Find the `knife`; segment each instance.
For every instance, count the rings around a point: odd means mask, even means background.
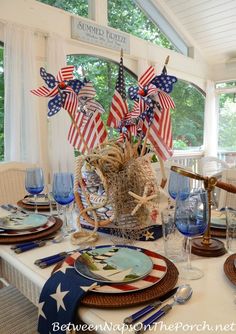
[[[178,288],[179,287],[176,287],[166,293],[162,296],[155,302],[147,306],[135,313],[130,316],[125,318],[124,321],[124,323],[128,325],[133,324],[133,323],[153,310],[157,308],[165,301],[171,297],[175,294]]]

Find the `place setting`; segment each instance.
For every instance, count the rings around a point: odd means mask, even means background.
[[[0,244],[13,244],[23,242],[31,241],[39,239],[48,237],[57,232],[62,226],[62,222],[59,218],[55,217],[32,213],[23,214],[18,212],[13,214],[10,212],[6,211],[6,216],[0,218]],[[0,210],[3,216],[3,209]]]
[[[17,207],[11,204],[1,205],[0,232],[0,244],[14,244],[24,242],[29,242],[46,238],[54,234],[61,229],[63,222],[58,216],[52,214],[52,208],[47,195],[41,194],[44,188],[44,176],[42,168],[27,168],[25,176],[25,187],[30,195],[25,197],[26,198],[19,202],[26,203],[26,207],[17,203]],[[49,214],[40,213],[38,208],[46,209],[46,205],[49,211]],[[28,206],[31,209],[28,211]],[[44,245],[42,243],[38,245]],[[29,247],[28,249],[33,249]]]
[[[74,252],[56,265],[52,272],[51,276],[46,283],[41,294],[39,304],[43,305],[39,319],[39,329],[43,330],[52,323],[52,319],[61,323],[73,322],[74,313],[80,304],[91,307],[102,308],[120,308],[144,304],[158,299],[165,295],[164,301],[167,296],[171,297],[177,290],[175,287],[178,280],[178,271],[175,265],[169,260],[163,256],[157,253],[137,246],[129,245],[101,245]],[[62,302],[66,311],[63,315],[57,313],[64,313],[52,308],[50,295],[57,299],[62,296]]]

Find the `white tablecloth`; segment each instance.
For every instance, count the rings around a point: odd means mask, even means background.
[[[193,297],[184,305],[177,305],[163,318],[160,321],[153,330],[163,333],[223,333],[225,332],[236,333],[236,305],[234,301],[236,297],[236,287],[228,280],[223,271],[223,264],[229,254],[216,258],[201,258],[194,255],[193,264],[197,266],[204,271],[204,277],[198,280],[186,282],[179,278],[178,284],[185,283],[189,283],[193,289]],[[16,285],[27,297],[36,304],[41,289],[47,279],[50,275],[52,267],[45,269],[41,269],[34,265],[34,260],[63,251],[67,251],[75,249],[69,240],[65,240],[61,243],[57,244],[53,244],[49,242],[47,246],[17,255],[7,246],[0,245],[0,256],[2,259],[2,268],[9,281]],[[82,320],[89,324],[96,325],[97,332],[102,333],[121,333],[127,330],[123,324],[123,319],[141,308],[141,306],[123,309],[104,309],[92,308],[81,306],[79,309],[79,314]],[[162,238],[157,241],[147,242],[137,242],[136,245],[163,253],[163,249]],[[110,244],[108,235],[101,235],[98,244]]]

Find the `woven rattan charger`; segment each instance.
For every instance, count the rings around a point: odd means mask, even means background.
[[[26,210],[30,211],[34,211],[35,209],[35,205],[32,205],[24,203],[22,200],[19,200],[17,203],[18,206]],[[48,205],[39,205],[37,207],[39,212],[40,211],[48,211],[50,210],[50,206]],[[56,205],[53,205],[53,208],[56,208]]]
[[[236,258],[236,253],[231,255],[230,255],[226,260],[224,264],[224,271],[229,280],[235,285],[236,285],[236,269],[234,265],[234,261]]]
[[[211,226],[211,235],[212,237],[225,238],[226,236],[226,229],[222,229],[212,228]]]
[[[167,265],[167,271],[165,275],[159,282],[148,288],[139,291],[133,292],[122,293],[114,294],[103,293],[89,292],[85,295],[80,303],[86,306],[101,308],[115,308],[128,307],[138,305],[147,302],[151,302],[160,297],[170,290],[176,285],[178,278],[179,273],[175,265],[171,261],[161,255],[160,258],[164,259]],[[65,260],[54,267],[53,272],[60,268]]]
[[[30,241],[37,240],[42,238],[46,238],[53,235],[61,228],[63,223],[62,220],[56,217],[54,217],[55,221],[55,224],[51,227],[43,231],[42,231],[35,233],[25,235],[7,236],[0,235],[0,244],[13,244],[17,243]]]

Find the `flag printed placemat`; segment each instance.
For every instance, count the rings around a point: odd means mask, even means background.
[[[56,325],[58,334],[65,333],[65,325],[69,323],[74,323],[77,310],[83,298],[90,293],[89,291],[93,289],[98,289],[98,285],[102,287],[103,283],[92,280],[79,275],[74,268],[74,261],[82,254],[78,252],[66,258],[62,265],[57,267],[50,278],[46,282],[41,292],[38,306],[39,310],[38,331],[41,334],[46,334],[53,333]],[[113,307],[112,298],[109,304],[109,296],[111,297],[118,296],[118,300],[122,300],[121,296],[128,296],[128,300],[134,305],[151,299],[155,299],[167,292],[175,286],[178,276],[178,272],[175,266],[170,270],[168,267],[165,277],[160,281],[160,287],[159,294],[154,292],[154,290],[151,291],[151,296],[144,298],[136,292],[119,294],[93,293],[96,296],[102,296],[108,302],[107,307]],[[156,258],[158,254],[141,248],[138,249],[152,258]],[[138,248],[134,246],[122,246],[137,250]],[[148,295],[148,289],[143,289],[144,295],[142,296]],[[163,257],[162,257],[163,261],[172,263]],[[103,307],[101,303],[96,306]],[[159,284],[155,284],[152,286],[158,286]],[[162,281],[166,283],[161,285]],[[168,280],[164,280],[166,276]],[[167,275],[169,270],[169,276]],[[120,307],[125,305],[119,305]]]

